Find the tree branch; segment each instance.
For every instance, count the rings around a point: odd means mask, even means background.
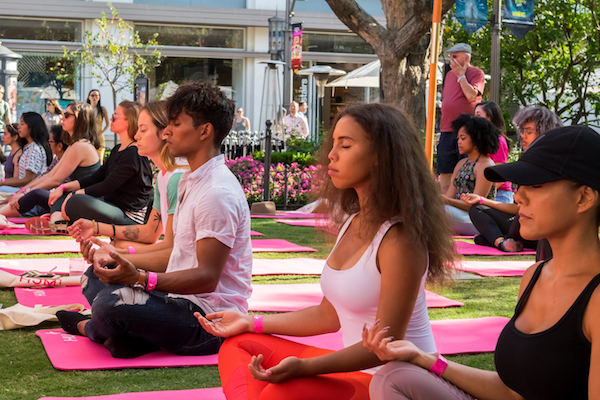
[[[370,15],[363,10],[354,0],[325,0],[332,10],[340,20],[344,24],[368,43],[375,49],[376,53],[378,53],[388,33],[386,29]]]

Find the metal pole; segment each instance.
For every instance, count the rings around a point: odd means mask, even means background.
[[[500,88],[500,46],[501,24],[501,0],[493,0],[493,9],[491,33],[491,69],[490,74],[491,78],[490,83],[490,100],[498,104],[499,104]]]
[[[271,127],[272,123],[270,119],[266,121],[265,144],[264,169],[264,176],[263,197],[263,201],[270,201],[270,177],[271,155]]]
[[[426,129],[425,152],[429,164],[433,169],[433,141],[434,135],[437,92],[437,69],[439,45],[441,40],[441,34],[440,30],[441,22],[441,0],[434,0],[432,21],[430,51],[429,86],[427,116]]]
[[[287,209],[288,199],[288,165],[286,164],[284,164],[284,211],[288,210]]]
[[[283,74],[283,104],[285,108],[288,108],[290,103],[292,100],[292,86],[291,53],[291,22],[293,9],[290,5],[290,0],[286,0],[286,4],[284,46],[284,53],[282,59],[285,63]]]

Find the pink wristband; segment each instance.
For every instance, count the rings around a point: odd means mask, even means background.
[[[480,195],[479,204],[483,204],[485,200],[485,197],[481,196]]]
[[[254,333],[262,333],[263,331],[263,316],[261,315],[253,315],[253,329]]]
[[[66,188],[64,184],[62,184],[58,187],[62,188],[60,189],[63,190],[64,193],[66,190]]]
[[[440,354],[438,354],[438,357],[434,364],[433,364],[429,370],[431,372],[435,374],[440,377],[441,377],[443,373],[444,373],[448,366],[448,363],[446,359]]]
[[[135,248],[132,246],[128,246],[128,254],[135,254],[136,252]]]
[[[157,284],[157,273],[148,271],[148,282],[145,290],[152,291],[156,288]]]

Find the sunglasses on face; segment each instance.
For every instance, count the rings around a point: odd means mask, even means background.
[[[123,115],[113,114],[111,118],[112,121],[115,121],[121,119],[126,117]]]
[[[66,120],[67,118],[71,117],[73,117],[76,115],[70,112],[64,112],[64,116]]]
[[[100,95],[98,94],[92,94],[88,97],[100,97]]]

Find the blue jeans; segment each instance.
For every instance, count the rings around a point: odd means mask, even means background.
[[[93,271],[91,265],[82,277],[82,290],[85,297],[92,306],[92,318],[85,326],[86,335],[94,342],[103,343],[106,339],[130,334],[144,339],[151,344],[181,355],[205,355],[217,353],[224,339],[207,333],[192,314],[197,311],[204,315],[204,311],[200,307],[186,299],[169,297],[164,293],[156,291],[147,291],[119,285],[108,285],[100,281]]]
[[[457,235],[473,236],[479,233],[473,224],[469,216],[469,212],[457,208],[449,205],[445,205],[445,208],[450,220],[451,228],[454,234]]]
[[[514,194],[512,191],[502,190],[497,190],[496,196],[495,200],[499,202],[510,204],[514,203]]]

